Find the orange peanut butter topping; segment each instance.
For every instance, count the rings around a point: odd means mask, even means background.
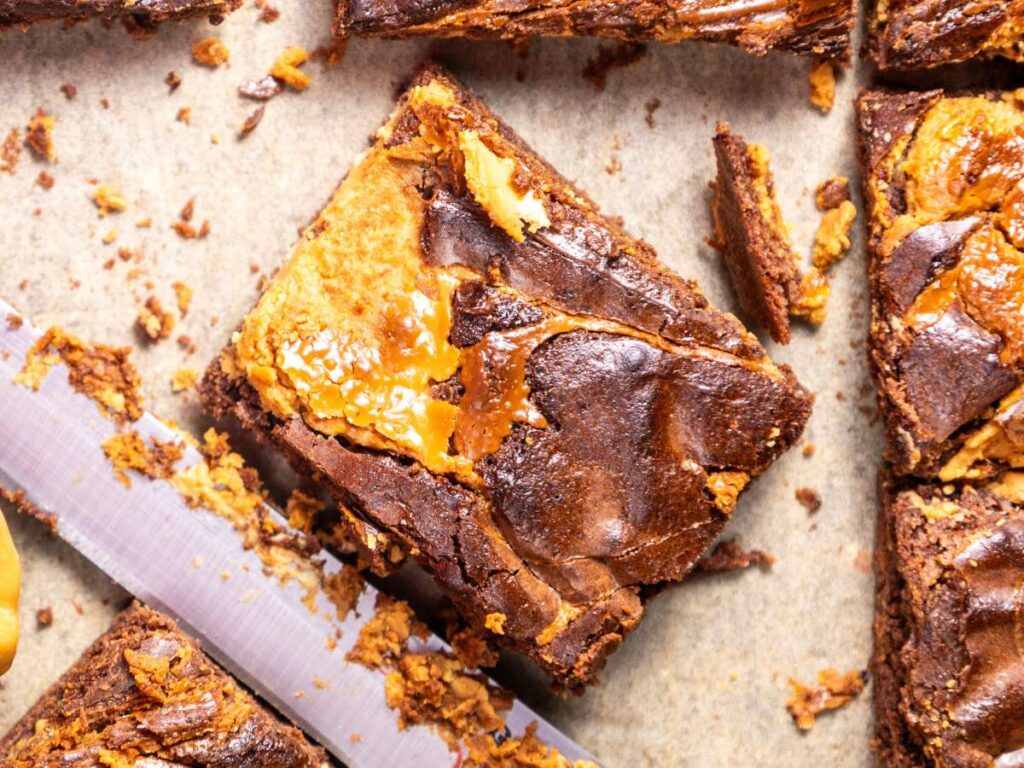
[[[1024,358],[1024,254],[1020,249],[1024,242],[1024,113],[1016,103],[1019,92],[999,101],[979,96],[940,99],[925,114],[910,144],[895,147],[892,157],[905,180],[905,213],[882,218],[887,224],[882,231],[882,252],[891,252],[907,235],[927,224],[978,215],[983,221],[965,241],[958,263],[938,275],[918,296],[904,318],[910,327],[918,330],[937,322],[956,301],[977,324],[1002,338],[1001,362],[1011,364]]]

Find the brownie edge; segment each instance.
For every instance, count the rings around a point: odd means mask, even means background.
[[[58,21],[75,22],[94,18],[105,20],[121,19],[131,29],[139,31],[151,30],[163,22],[205,17],[212,23],[219,23],[228,14],[241,6],[242,0],[149,0],[145,3],[134,0],[0,0],[0,30],[5,27],[30,25],[39,22]]]

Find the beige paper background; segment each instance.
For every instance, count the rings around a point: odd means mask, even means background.
[[[198,353],[188,357],[171,341],[138,350],[150,408],[195,428],[203,422],[193,396],[171,396],[169,377],[183,363],[201,369],[224,343],[258,293],[250,262],[272,271],[391,108],[397,87],[427,53],[436,53],[542,154],[684,275],[696,277],[717,307],[736,308],[717,255],[703,242],[710,229],[706,188],[715,171],[710,139],[719,118],[771,149],[779,196],[799,249],[809,250],[818,216],[813,203],[813,186],[833,173],[854,176],[852,73],[841,80],[836,109],[824,118],[806,102],[808,62],[775,55],[759,60],[729,48],[697,44],[652,47],[644,60],[611,74],[602,93],[579,75],[599,44],[593,41],[536,41],[523,58],[501,43],[353,42],[339,67],[306,66],[315,82],[305,94],[286,93],[269,103],[262,123],[245,142],[235,140],[237,128],[256,105],[235,96],[239,82],[263,74],[286,45],[316,46],[328,41],[329,0],[279,2],[281,20],[262,25],[251,2],[215,31],[204,24],[168,27],[146,42],[94,24],[63,30],[55,26],[0,35],[0,138],[42,106],[56,116],[56,163],[45,167],[24,154],[15,176],[0,175],[0,294],[43,327],[54,322],[93,340],[136,345],[133,322],[148,276],[165,305],[174,305],[170,282],[182,279],[195,288],[195,301],[180,329],[197,341]],[[872,539],[879,440],[863,351],[868,311],[859,226],[852,254],[836,269],[828,320],[818,332],[799,327],[789,348],[768,345],[818,397],[806,436],[818,449],[809,459],[792,450],[744,496],[727,533],[777,555],[776,568],[700,579],[665,593],[650,604],[645,621],[609,662],[600,684],[581,698],[559,701],[521,664],[506,668],[507,680],[611,768],[649,766],[869,766],[870,692],[800,735],[783,707],[790,675],[810,682],[822,667],[863,668],[871,651],[872,577],[863,568]],[[125,595],[72,551],[7,509],[24,564],[23,635],[19,658],[0,688],[0,732],[6,730],[104,628]],[[213,32],[231,49],[231,64],[213,72],[190,63],[191,42]],[[100,220],[89,198],[89,178],[116,185],[130,200],[129,211]],[[209,218],[213,232],[203,241],[183,241],[168,228],[186,201],[195,195],[196,222]],[[142,247],[147,276],[128,280],[130,265],[100,266],[121,247]],[[812,519],[793,496],[801,484],[817,488],[825,504]],[[33,614],[42,605],[54,606],[54,626],[40,631]],[[646,101],[661,99],[653,131],[644,123]],[[33,182],[44,167],[57,181],[47,192]],[[172,96],[162,80],[173,69],[184,82]],[[180,107],[192,108],[192,126],[174,121]],[[72,102],[57,89],[68,81],[79,89]],[[100,242],[111,227],[120,233],[114,246]],[[154,220],[148,231],[133,226],[141,215]],[[622,167],[615,175],[605,170],[615,156]]]

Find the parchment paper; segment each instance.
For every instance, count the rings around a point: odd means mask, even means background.
[[[808,62],[775,54],[760,61],[737,50],[701,44],[651,47],[643,61],[611,73],[603,93],[580,76],[599,43],[584,40],[532,42],[524,58],[502,43],[352,42],[340,66],[306,65],[315,82],[304,94],[284,93],[267,105],[266,117],[246,141],[236,141],[236,130],[256,106],[235,96],[239,82],[265,73],[284,46],[327,43],[331,10],[329,0],[277,0],[283,16],[264,25],[251,3],[214,30],[205,23],[168,27],[144,42],[96,24],[62,30],[56,25],[0,35],[0,137],[27,121],[39,105],[56,116],[56,163],[48,167],[23,154],[15,176],[0,175],[0,293],[43,327],[54,322],[91,340],[139,345],[133,326],[137,305],[152,293],[173,307],[172,281],[183,280],[196,290],[192,307],[180,327],[199,347],[188,356],[171,340],[138,349],[150,408],[197,430],[203,425],[194,396],[171,395],[169,377],[182,364],[203,369],[256,298],[258,274],[272,271],[392,107],[397,87],[427,53],[438,54],[533,146],[637,235],[649,240],[669,266],[699,281],[714,305],[736,309],[719,257],[703,242],[710,230],[706,184],[715,174],[710,139],[718,119],[770,147],[780,200],[799,249],[809,251],[816,222],[813,187],[833,173],[854,177],[853,74],[841,80],[836,109],[824,118],[806,101]],[[650,604],[645,621],[611,659],[598,687],[566,702],[548,694],[542,678],[525,663],[506,665],[503,678],[609,766],[869,766],[870,690],[846,709],[822,717],[809,734],[798,733],[784,707],[790,676],[810,682],[822,667],[864,668],[870,652],[872,578],[866,567],[872,542],[879,438],[863,350],[868,310],[859,220],[854,249],[834,273],[828,319],[819,331],[798,327],[789,348],[767,345],[775,358],[789,363],[818,399],[805,437],[817,447],[810,459],[794,448],[745,494],[726,533],[777,555],[775,569],[701,578],[669,590]],[[6,730],[104,628],[125,595],[38,525],[6,510],[25,564],[21,655],[0,688],[0,732]],[[213,33],[232,51],[229,65],[211,71],[191,63],[191,42]],[[90,178],[118,187],[130,201],[127,212],[100,219],[90,199]],[[186,242],[169,229],[181,207],[195,195],[195,224],[210,220],[210,237]],[[817,488],[825,503],[813,518],[793,497],[798,486]],[[55,625],[37,629],[35,611],[52,604]],[[142,248],[142,264],[122,263],[117,248]],[[47,192],[34,183],[40,169],[52,173],[57,183]],[[645,122],[645,103],[660,98],[653,130]],[[184,79],[172,95],[163,79],[173,69]],[[192,125],[174,120],[182,106],[192,109]],[[66,82],[78,87],[72,102],[58,88]],[[101,242],[112,227],[119,232],[114,245]],[[134,226],[143,215],[153,218],[150,230]],[[129,271],[140,266],[147,274],[129,280]]]

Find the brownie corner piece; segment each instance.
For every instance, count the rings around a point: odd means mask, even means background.
[[[699,2],[691,9],[667,5],[656,7],[624,0],[582,2],[555,6],[531,2],[513,8],[491,0],[447,0],[398,4],[381,0],[336,0],[335,33],[340,36],[373,36],[399,38],[415,36],[521,39],[533,36],[596,36],[636,42],[654,40],[671,43],[694,38],[736,44],[759,56],[775,49],[847,64],[850,58],[852,28],[856,15],[853,0],[826,0],[812,5],[794,1],[763,8],[748,7],[722,8],[708,2],[705,10]]]
[[[10,0],[0,4],[0,31],[6,27],[31,25],[35,23],[55,21],[74,22],[92,19],[111,20],[121,20],[129,30],[142,33],[151,31],[164,22],[206,17],[211,23],[220,23],[227,14],[241,7],[242,0],[149,0],[140,3],[133,0],[80,0],[76,3],[63,0]]]
[[[642,616],[644,588],[681,580],[719,535],[744,487],[798,439],[810,412],[811,397],[734,318],[711,308],[697,286],[666,269],[647,244],[630,237],[532,151],[473,94],[440,68],[430,65],[417,75],[387,122],[288,257],[199,387],[204,406],[215,415],[231,415],[277,449],[370,528],[387,536],[431,572],[467,623],[538,662],[565,688],[585,686]],[[368,549],[380,538],[356,535]]]
[[[1024,713],[1024,664],[1019,653],[1019,619],[1024,573],[1024,475],[1010,471],[984,484],[957,486],[888,478],[883,484],[876,552],[877,598],[872,672],[875,688],[876,732],[874,745],[883,764],[891,766],[955,766],[1011,765],[1024,748],[1024,733],[1018,725]]]
[[[1024,113],[1016,93],[903,92],[878,90],[863,93],[858,101],[860,160],[868,220],[868,257],[872,307],[870,357],[887,435],[887,456],[897,472],[937,476],[940,480],[975,479],[1019,463],[1024,457],[1021,396],[1024,365],[1024,167],[1004,160],[1022,152],[1020,133],[1024,128]]]
[[[981,3],[971,3],[964,0],[931,0],[924,2],[909,0],[868,0],[868,50],[881,71],[911,71],[981,59],[1003,57],[1019,61],[1024,60],[1024,30],[1020,23],[1020,12],[1010,0],[987,0]]]
[[[127,764],[138,760],[140,764],[234,766],[253,768],[327,768],[327,757],[322,750],[310,744],[299,730],[278,720],[205,656],[197,642],[182,633],[172,619],[137,603],[119,614],[110,629],[98,639],[0,741],[0,763],[11,768],[31,768],[41,765]]]

